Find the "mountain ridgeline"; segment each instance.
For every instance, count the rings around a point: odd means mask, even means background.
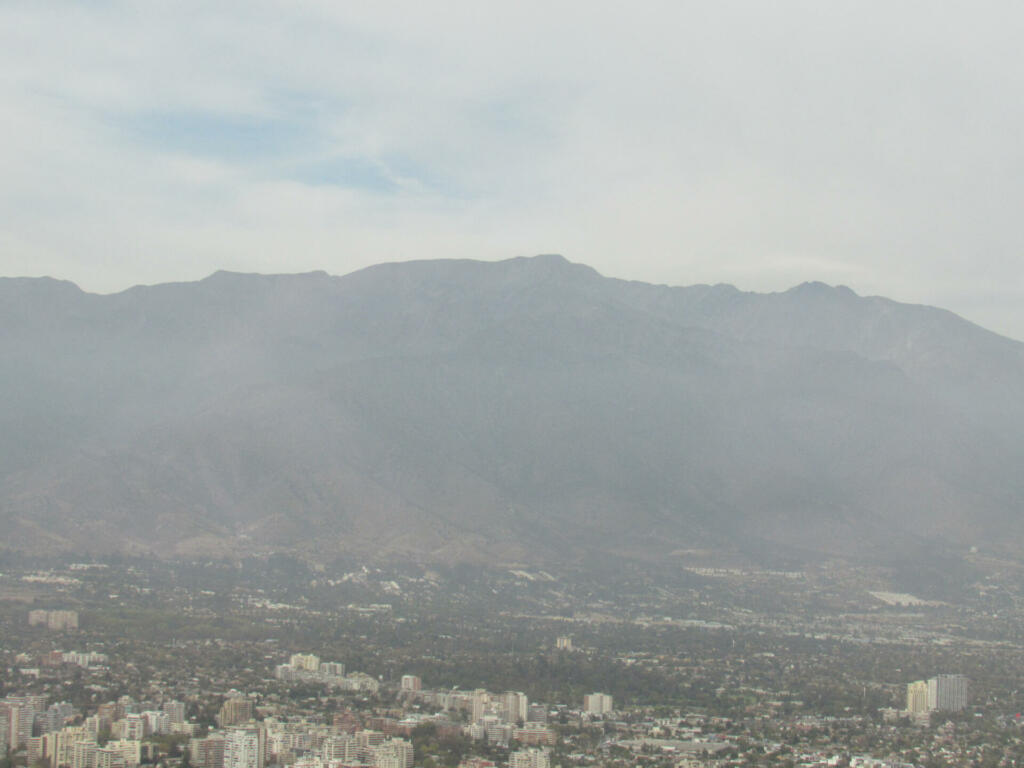
[[[1009,551],[1024,543],[1024,345],[990,333],[946,311],[857,294],[813,282],[776,294],[745,293],[729,286],[666,287],[611,279],[554,255],[497,262],[437,261],[384,264],[344,276],[215,274],[200,282],[138,287],[113,295],[89,295],[70,283],[47,279],[0,279],[0,520],[4,546],[29,551],[123,551],[184,556],[289,550],[452,561],[539,562],[607,554],[653,558],[700,550],[805,558],[841,556],[882,561],[978,547]]]

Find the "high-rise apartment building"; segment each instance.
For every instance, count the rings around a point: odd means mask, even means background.
[[[417,691],[421,690],[422,684],[420,677],[413,675],[403,675],[401,679],[401,690],[406,691]]]
[[[94,741],[77,741],[72,745],[71,754],[70,768],[95,768],[96,756],[96,752],[99,748],[98,744]]]
[[[965,675],[941,675],[925,680],[916,681],[907,685],[907,711],[913,714],[939,710],[948,711],[960,711],[967,707],[969,681]]]
[[[906,704],[907,711],[915,714],[929,711],[928,694],[928,685],[926,681],[923,680],[910,683],[907,687]]]
[[[204,738],[192,738],[189,743],[189,751],[190,763],[196,768],[224,768],[225,744],[225,737],[221,734],[213,733]]]
[[[313,654],[292,654],[289,661],[289,665],[296,669],[312,672],[319,671],[320,661],[319,657]]]
[[[930,710],[959,711],[965,709],[967,705],[968,687],[968,679],[965,675],[939,675],[927,681],[928,691],[928,704]]]
[[[179,730],[181,725],[185,722],[186,710],[185,702],[174,700],[163,701],[161,708],[163,713],[167,715],[170,725],[173,730]]]
[[[613,710],[613,699],[611,695],[600,693],[594,693],[584,696],[583,706],[583,710],[587,713],[595,715],[603,715],[609,713]]]
[[[263,768],[263,733],[259,727],[232,727],[225,730],[223,768]]]
[[[56,768],[73,765],[75,745],[81,742],[95,742],[95,737],[84,727],[80,726],[64,727],[61,731],[57,732],[51,755],[51,767]],[[46,751],[50,751],[49,745]]]
[[[16,749],[26,745],[33,734],[33,727],[37,714],[45,713],[47,696],[35,695],[23,695],[21,696],[8,696],[0,703],[6,712],[2,719],[6,720],[7,730],[7,743],[11,749]]]
[[[120,726],[119,731],[120,738],[135,741],[140,741],[147,735],[147,720],[141,713],[129,713],[119,722]]]
[[[15,707],[5,702],[0,702],[0,747],[5,755],[7,750],[17,748],[16,739],[16,723],[12,722],[19,716],[17,712],[13,711]]]
[[[475,689],[471,695],[470,703],[471,707],[471,721],[475,722],[483,717],[490,702],[490,697],[488,693],[485,689]]]
[[[529,702],[527,697],[524,693],[509,691],[504,694],[502,698],[502,702],[505,708],[506,718],[509,722],[524,722],[527,718]]]
[[[253,708],[251,700],[245,697],[237,696],[226,700],[222,706],[218,715],[218,721],[221,727],[225,727],[244,724],[253,719]]]

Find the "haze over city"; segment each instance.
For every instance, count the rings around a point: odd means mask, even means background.
[[[1021,147],[1024,9],[1010,4],[795,2],[336,3],[323,0],[148,3],[7,0],[0,16],[0,768],[1019,768],[1024,762],[1024,290]]]

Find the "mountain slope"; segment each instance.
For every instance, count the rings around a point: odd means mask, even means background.
[[[71,284],[48,280],[0,280],[0,397],[0,517],[10,545],[28,548],[128,549],[168,554],[289,548],[422,557],[521,560],[586,556],[603,551],[655,557],[695,546],[759,553],[888,557],[968,545],[1016,547],[1024,538],[1018,512],[1022,498],[1024,347],[940,310],[857,296],[847,289],[807,283],[783,294],[745,294],[727,286],[672,288],[606,279],[589,268],[547,256],[494,263],[452,261],[385,264],[339,278],[322,274],[269,276],[217,273],[200,282],[135,288],[112,296],[87,295]]]

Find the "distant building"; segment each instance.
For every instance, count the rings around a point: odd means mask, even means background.
[[[103,665],[107,663],[109,659],[106,654],[95,652],[84,652],[70,651],[62,654],[61,659],[64,664],[72,664],[86,668]]]
[[[119,697],[116,703],[115,715],[115,719],[119,719],[124,717],[128,714],[138,713],[138,703],[130,696],[124,695]]]
[[[534,723],[528,723],[524,727],[515,729],[513,735],[514,739],[524,745],[531,746],[555,746],[557,740],[555,732],[550,728],[545,725]]]
[[[220,710],[217,718],[221,727],[226,727],[244,724],[253,719],[253,706],[251,700],[240,696],[227,699],[222,706]]]
[[[141,763],[141,743],[136,740],[123,740],[109,741],[104,747],[108,750],[115,751],[120,754],[121,764],[128,768],[135,768]]]
[[[99,748],[98,744],[94,741],[78,741],[73,744],[70,764],[70,768],[95,768],[96,756],[96,752]]]
[[[347,765],[357,763],[359,759],[358,754],[359,746],[355,738],[350,735],[329,737],[325,739],[321,748],[321,757],[324,762],[339,762]]]
[[[82,726],[72,726],[64,728],[55,734],[47,734],[44,738],[45,743],[44,750],[46,756],[50,758],[51,766],[69,766],[73,763],[75,745],[81,741],[95,742],[95,736]]]
[[[483,723],[484,735],[488,744],[507,747],[512,738],[514,729],[512,725],[502,722],[501,719],[488,717]]]
[[[344,710],[335,714],[332,720],[332,725],[336,732],[350,734],[360,730],[361,726],[360,718],[356,714],[349,710]]]
[[[490,694],[484,689],[477,689],[472,692],[470,701],[471,707],[471,720],[475,722],[479,720],[483,717],[490,702]]]
[[[310,672],[315,672],[319,671],[320,663],[319,657],[313,654],[292,654],[289,661],[289,665],[295,669]]]
[[[186,707],[184,702],[175,700],[168,700],[163,702],[161,709],[164,714],[166,714],[173,729],[177,730],[185,721]]]
[[[510,722],[518,722],[525,721],[527,717],[529,702],[525,693],[509,691],[503,694],[502,701],[505,711],[506,719]]]
[[[572,637],[567,635],[556,637],[556,649],[558,650],[573,651],[573,644]]]
[[[118,730],[121,739],[132,741],[140,741],[148,735],[146,726],[147,720],[142,714],[133,713],[129,713],[119,722],[120,726]]]
[[[189,751],[190,763],[196,768],[224,768],[225,740],[224,735],[215,733],[203,738],[192,738],[189,743]]]
[[[264,755],[263,733],[259,727],[232,727],[225,730],[223,768],[262,768]]]
[[[354,677],[345,678],[345,665],[339,662],[322,662],[318,656],[312,654],[292,654],[288,663],[277,665],[275,669],[275,677],[286,682],[306,681],[326,683],[343,687],[351,683]]]
[[[967,707],[969,681],[967,677],[962,675],[940,675],[926,680],[919,680],[907,685],[907,703],[906,710],[909,714],[914,715],[935,711],[960,711]]]
[[[46,626],[49,630],[60,631],[77,629],[79,625],[78,611],[66,610],[46,610],[36,609],[30,611],[28,615],[28,622],[30,626]]]
[[[420,691],[422,686],[422,682],[420,677],[413,675],[403,675],[401,679],[401,690],[406,691]]]
[[[26,755],[26,766],[32,766],[45,757],[44,750],[44,740],[42,736],[37,736],[29,739],[27,744]]]
[[[530,723],[546,723],[548,719],[548,715],[547,708],[541,704],[533,704],[528,706],[526,721]]]
[[[93,753],[93,768],[126,768],[125,758],[120,749],[106,747],[98,747]]]
[[[545,749],[529,748],[530,749],[517,750],[512,752],[509,757],[509,768],[550,768],[550,756],[549,751]]]
[[[22,744],[19,735],[19,728],[21,716],[21,707],[5,702],[0,702],[0,745],[5,751],[9,749],[13,750],[18,748]]]
[[[0,724],[6,725],[6,743],[13,750],[27,745],[29,740],[33,735],[33,728],[37,714],[43,716],[46,710],[47,697],[40,695],[23,695],[21,696],[8,696],[0,702]]]
[[[146,725],[146,735],[159,734],[167,734],[171,732],[171,724],[170,717],[161,710],[148,710],[141,713]]]
[[[908,684],[906,698],[906,709],[909,713],[915,714],[929,711],[928,694],[928,685],[926,681],[922,680]]]
[[[613,711],[613,700],[612,696],[601,693],[594,693],[584,696],[583,707],[584,712],[595,715],[603,715]]]
[[[368,750],[383,744],[386,737],[382,732],[365,728],[364,730],[357,732],[354,736],[358,748],[364,750]]]
[[[399,738],[395,738],[386,741],[372,750],[369,763],[376,768],[412,768],[414,756],[412,743]]]
[[[928,680],[928,704],[930,710],[953,711],[960,711],[966,708],[968,693],[968,678],[963,675],[940,675]]]
[[[343,676],[345,672],[345,665],[339,662],[320,662],[318,669],[319,673],[325,676]]]

